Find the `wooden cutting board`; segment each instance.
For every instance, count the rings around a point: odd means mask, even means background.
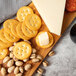
[[[35,42],[35,38],[31,39],[31,40],[33,47],[35,47],[37,50],[37,54],[38,54],[42,55],[43,59],[47,56],[47,55],[52,49],[57,42],[60,38],[62,36],[58,36],[52,33],[52,34],[54,38],[54,43],[50,48],[44,49],[41,48],[37,46]],[[62,35],[64,33],[66,29],[70,26],[70,24],[76,16],[76,12],[70,13],[65,11],[64,17],[62,31]],[[31,63],[32,64],[32,68],[26,72],[25,71],[24,76],[32,76],[33,74],[41,63],[43,61],[41,61],[37,63],[32,63],[31,60],[26,63],[24,64]],[[42,21],[42,26],[39,31],[45,30],[43,31],[48,31],[48,29],[45,24],[43,20]],[[31,7],[36,14],[40,16],[33,3],[32,2],[29,6]],[[9,76],[16,76],[12,73],[10,74],[7,75]],[[6,64],[2,65],[6,67]],[[1,61],[0,61],[1,64],[3,62]],[[1,72],[0,75],[1,76]]]

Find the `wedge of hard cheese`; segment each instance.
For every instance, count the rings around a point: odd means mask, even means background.
[[[64,12],[66,0],[32,0],[38,11],[43,19],[49,30],[49,31],[58,35],[62,34],[61,33],[62,24]]]

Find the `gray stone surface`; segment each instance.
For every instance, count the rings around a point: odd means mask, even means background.
[[[45,61],[46,59],[49,63],[49,66],[48,67],[44,67],[41,65],[40,67],[44,69],[45,70],[43,74],[43,76],[76,76],[76,44],[72,42],[72,40],[70,38],[70,30],[74,23],[76,23],[76,18],[75,21],[74,20],[70,26],[62,36],[58,42],[54,47],[52,50],[53,50],[57,53],[53,56],[51,57],[46,57]],[[36,76],[36,75],[37,74],[33,75]]]
[[[49,66],[45,68],[41,65],[40,67],[41,67],[46,70],[44,71],[43,76],[76,76],[76,44],[71,41],[69,33],[70,33],[70,30],[74,23],[76,23],[76,20],[75,20],[66,31],[62,36],[58,42],[54,47],[53,49],[56,53],[57,54],[51,57],[46,57],[46,59],[49,63]],[[6,19],[14,15],[15,15],[15,14],[20,7],[29,3],[31,1],[29,0],[0,0],[0,22],[1,22]],[[36,74],[33,75],[36,76]]]

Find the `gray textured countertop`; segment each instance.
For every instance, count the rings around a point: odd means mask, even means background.
[[[53,56],[51,57],[46,57],[45,61],[46,59],[49,63],[49,66],[45,68],[41,65],[40,68],[41,66],[44,70],[43,76],[76,76],[76,44],[72,42],[72,40],[70,38],[70,30],[74,23],[76,23],[76,18],[74,22],[73,20],[73,22],[70,26],[62,36],[58,42],[54,47],[52,50],[53,50],[57,53]],[[36,74],[34,75],[36,76]]]
[[[53,56],[51,57],[46,57],[46,59],[49,63],[49,66],[45,68],[44,68],[41,64],[40,68],[41,67],[46,70],[45,71],[43,74],[43,76],[76,76],[76,44],[75,44],[71,41],[69,33],[70,33],[70,30],[73,24],[76,23],[76,19],[66,31],[55,46],[54,46],[53,50],[57,53]],[[4,21],[3,20],[8,18],[9,17],[14,15],[20,7],[24,5],[29,3],[30,1],[31,0],[27,0],[29,1],[25,3],[26,0],[12,0],[10,1],[10,0],[0,0],[0,8],[1,12],[0,10],[0,22]],[[10,3],[11,3],[11,6],[10,8],[9,5]],[[14,4],[14,8],[12,8],[12,4],[13,6]],[[7,10],[5,7],[8,7]],[[10,12],[7,11],[10,9]],[[3,9],[1,11],[1,9],[2,7]],[[5,8],[6,9],[6,13],[5,10]],[[36,75],[37,74],[33,75],[36,76]],[[5,1],[5,3],[3,2],[4,1]],[[11,10],[14,9],[13,11]],[[13,2],[12,3],[11,2],[12,1]],[[9,4],[7,4],[8,2]],[[4,3],[5,5],[3,5]]]

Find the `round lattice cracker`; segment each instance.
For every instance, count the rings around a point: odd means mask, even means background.
[[[0,59],[2,59],[6,57],[8,53],[8,49],[0,49]]]
[[[35,14],[29,14],[31,15],[27,15],[24,22],[25,22],[26,26],[30,29],[33,30],[38,30],[41,26],[41,20],[39,16]]]
[[[31,30],[28,28],[27,27],[24,22],[22,25],[22,32],[28,37],[35,37],[38,31]]]
[[[9,33],[11,32],[11,25],[15,25],[16,22],[18,22],[14,19],[8,19],[10,20],[6,20],[3,24],[4,30]]]
[[[15,45],[13,49],[13,53],[15,57],[21,60],[27,59],[31,54],[32,53],[32,49],[30,44],[26,42],[22,41],[24,42],[20,42]]]
[[[11,32],[9,33],[5,31],[4,30],[4,34],[7,40],[11,42],[15,42],[19,40],[19,38],[15,37]]]
[[[8,41],[4,35],[4,29],[1,29],[0,32],[0,40],[1,40],[6,43],[10,43],[10,41]]]
[[[20,8],[17,13],[17,19],[21,22],[23,22],[28,14],[32,14],[33,12],[33,11],[30,7],[26,6],[24,6]]]
[[[13,24],[11,26],[11,31],[14,36],[18,38],[19,38],[18,34],[17,33],[16,28],[18,24],[18,21],[16,19]]]
[[[8,48],[9,47],[13,45],[13,43],[4,43],[4,42],[0,40],[0,49]]]
[[[53,35],[51,33],[47,32],[49,37],[49,43],[50,44],[41,46],[39,42],[39,35],[46,32],[47,31],[42,31],[41,33],[40,31],[36,37],[36,41],[37,45],[41,47],[42,48],[47,48],[51,46],[52,46],[52,45],[54,41]]]
[[[22,23],[19,23],[17,27],[16,28],[17,33],[19,36],[21,38],[25,40],[29,40],[30,38],[24,35],[24,33],[22,31],[21,26],[22,28]]]

